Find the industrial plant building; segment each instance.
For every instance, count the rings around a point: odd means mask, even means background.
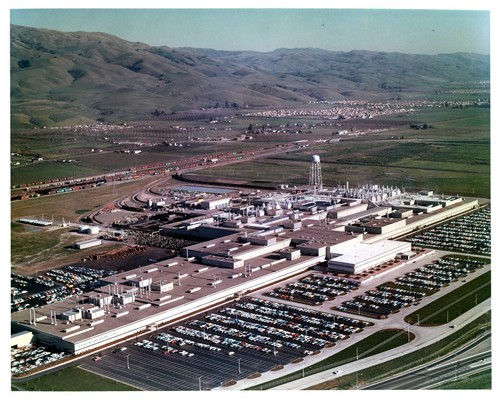
[[[336,257],[334,255],[328,262],[328,270],[334,272],[341,272],[349,274],[358,274],[383,263],[387,261],[395,259],[399,256],[411,254],[412,247],[410,243],[399,241],[385,240],[371,244],[359,243],[355,244],[342,254]]]
[[[322,194],[317,190],[322,190],[316,169],[315,195],[272,195],[260,199],[240,212],[235,208],[231,208],[227,198],[207,203],[207,215],[192,220],[163,226],[159,233],[184,237],[203,238],[205,242],[185,247],[181,256],[152,264],[105,278],[104,285],[94,291],[42,307],[22,310],[12,314],[12,323],[16,330],[32,331],[41,342],[75,354],[81,354],[198,312],[292,276],[326,262],[331,273],[358,274],[376,265],[401,256],[411,257],[411,243],[390,240],[478,206],[477,200],[467,201],[461,198],[447,201],[415,199],[413,205],[409,199],[394,199],[394,204],[375,205],[370,199],[356,199]],[[407,208],[416,205],[437,207],[431,214],[421,212],[421,208]]]

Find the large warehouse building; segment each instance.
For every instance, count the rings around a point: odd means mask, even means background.
[[[398,241],[384,240],[373,244],[359,243],[354,245],[348,249],[341,255],[331,258],[328,262],[328,271],[337,272],[352,274],[357,274],[390,260],[397,258],[398,256],[410,254],[412,248],[410,243]]]
[[[351,208],[352,200],[343,203],[336,201],[331,205],[345,220],[331,219],[329,206],[320,211],[301,211],[299,203],[277,215],[275,207],[253,216],[240,216],[238,225],[231,218],[232,228],[210,224],[218,218],[208,217],[193,222],[167,226],[165,232],[197,235],[201,229],[203,236],[211,240],[184,248],[183,256],[155,263],[106,278],[105,285],[89,293],[40,307],[27,309],[13,313],[11,319],[14,330],[30,330],[42,342],[76,354],[87,352],[192,314],[287,278],[327,261],[329,271],[355,274],[403,254],[411,252],[411,243],[386,240],[477,206],[477,200],[457,202],[430,215],[403,214],[408,218],[389,218],[391,207],[359,207],[359,202]],[[352,221],[354,214],[359,214],[362,220]]]

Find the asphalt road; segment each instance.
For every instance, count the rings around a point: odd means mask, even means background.
[[[429,389],[438,385],[487,369],[491,369],[491,335],[487,335],[477,342],[470,345],[458,352],[421,367],[417,368],[393,378],[384,381],[379,383],[360,388],[364,390],[402,390]],[[461,357],[462,354],[470,350],[478,352],[469,356]],[[489,344],[489,349],[485,351],[481,345],[485,342]]]

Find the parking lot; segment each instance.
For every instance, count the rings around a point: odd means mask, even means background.
[[[36,368],[41,367],[62,359],[68,357],[68,353],[53,350],[41,345],[28,345],[21,349],[11,348],[11,374],[18,375],[28,372]]]
[[[359,288],[361,282],[334,276],[330,276],[318,274],[311,274],[297,281],[291,282],[283,286],[276,287],[270,292],[266,293],[268,296],[283,300],[287,300],[310,305],[320,305],[327,301],[334,300],[336,297],[344,295]]]
[[[145,390],[206,390],[215,388],[235,380],[243,379],[287,364],[316,353],[326,347],[333,347],[336,341],[347,339],[373,323],[358,319],[252,297],[228,305],[224,307],[150,334],[124,344],[127,350],[115,352],[107,350],[97,359],[88,357],[83,368],[111,377],[120,376],[120,380]]]
[[[11,273],[11,312],[17,311],[31,307],[37,307],[56,302],[69,297],[82,294],[92,288],[99,286],[101,278],[113,275],[117,271],[109,271],[99,268],[92,268],[80,266],[70,266],[59,269],[55,269],[39,274],[35,277],[28,276],[15,273]]]
[[[224,386],[230,386],[235,382],[292,364],[324,351],[331,352],[339,341],[348,341],[375,324],[379,324],[380,314],[387,318],[402,308],[417,306],[423,297],[431,295],[448,282],[460,280],[485,263],[478,261],[467,260],[447,256],[441,258],[441,253],[428,255],[421,260],[409,263],[400,270],[391,272],[386,281],[379,277],[369,284],[362,284],[363,291],[353,290],[321,305],[308,305],[290,301],[279,301],[268,296],[269,288],[251,297],[247,297],[137,338],[122,345],[126,350],[113,353],[111,349],[104,351],[101,358],[94,362],[90,356],[86,359],[83,368],[127,383],[145,390],[212,390]],[[312,282],[330,284],[338,278],[332,275],[308,272],[294,279],[275,286],[282,287],[295,282]],[[409,286],[403,279],[415,279]],[[436,286],[428,286],[431,281]]]
[[[484,255],[491,255],[491,207],[487,206],[471,213],[457,218],[407,239],[414,245],[475,254]]]
[[[422,297],[433,294],[449,284],[465,277],[470,273],[485,265],[485,261],[463,259],[455,256],[444,256],[422,266],[418,266],[384,285],[368,291],[361,295],[357,295],[351,300],[344,301],[341,305],[335,307],[336,310],[354,314],[359,316],[380,319],[384,319],[404,308],[419,304]]]

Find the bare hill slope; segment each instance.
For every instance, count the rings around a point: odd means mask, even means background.
[[[318,49],[279,49],[272,52],[231,52],[206,49],[157,47],[137,42],[131,42],[103,33],[74,32],[69,33],[11,25],[11,121],[13,129],[97,122],[123,122],[148,119],[154,114],[213,107],[241,108],[301,104],[308,101],[368,98],[412,97],[419,93],[459,87],[465,82],[489,80],[490,68],[489,56],[474,54],[445,54],[433,56],[361,51],[335,52]]]

